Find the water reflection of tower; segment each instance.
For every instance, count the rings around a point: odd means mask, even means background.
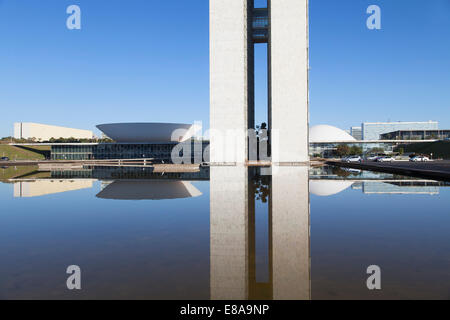
[[[229,167],[211,167],[211,174],[211,272],[210,277],[211,299],[310,299],[309,206],[308,168],[304,166],[294,167],[275,167],[271,177],[262,178],[255,175],[255,171],[244,166],[231,166]],[[258,282],[256,277],[258,265],[255,258],[255,186],[261,183],[267,184],[269,200],[268,211],[268,264],[269,275],[266,281]],[[255,178],[266,180],[255,183]]]

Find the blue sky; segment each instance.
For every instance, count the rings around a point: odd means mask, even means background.
[[[10,136],[14,121],[31,121],[93,130],[96,124],[112,122],[191,122],[199,119],[209,128],[209,0],[48,0],[0,0],[0,136]],[[439,120],[443,129],[450,129],[450,1],[388,0],[310,0],[310,124],[330,124],[346,129],[363,121],[401,121]],[[266,98],[266,71],[264,67],[265,47],[260,45],[256,49],[257,72],[257,122],[264,121]],[[366,26],[366,8],[372,4],[380,5],[382,12],[382,30],[368,30]],[[68,30],[66,26],[66,8],[73,4],[80,5],[82,12],[82,30]]]

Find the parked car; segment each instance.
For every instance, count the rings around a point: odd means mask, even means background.
[[[349,168],[340,168],[343,170],[350,173],[355,174],[359,174],[363,171],[359,169]]]
[[[7,157],[2,157],[1,156],[0,161],[9,161],[11,160]]]
[[[376,161],[376,160],[379,156],[380,155],[371,154],[367,156],[366,155],[366,160],[369,161]]]
[[[428,157],[424,156],[416,156],[412,158],[411,157],[410,161],[415,162],[426,162],[431,160]]]
[[[361,157],[356,155],[352,155],[352,156],[347,157],[343,159],[343,161],[348,163],[353,162],[362,162],[362,158]]]
[[[391,156],[380,156],[382,157],[378,157],[376,160],[376,162],[392,162],[396,160]]]

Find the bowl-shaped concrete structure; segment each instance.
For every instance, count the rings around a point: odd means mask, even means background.
[[[168,142],[181,142],[189,139],[194,135],[196,131],[200,129],[196,126],[191,124],[165,123],[115,123],[111,124],[105,124],[97,125],[97,128],[114,141],[124,143],[130,143],[134,142],[141,143]]]
[[[199,190],[188,181],[177,181],[155,180],[116,180],[104,188],[101,192],[95,196],[102,199],[129,200],[152,200],[175,199],[195,197],[201,196],[202,194]]]

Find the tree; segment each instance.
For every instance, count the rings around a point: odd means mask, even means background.
[[[340,177],[348,177],[351,173],[348,171],[346,171],[341,168],[337,167],[333,167],[332,169],[332,173]]]
[[[371,149],[367,152],[370,153],[376,154],[381,153],[385,153],[385,150],[383,148],[377,147],[375,147]]]
[[[314,155],[313,153],[313,158],[322,158],[322,155],[319,153],[315,153]]]
[[[352,146],[350,149],[350,154],[357,155],[361,155],[363,153],[363,149],[361,147],[357,146]]]
[[[341,144],[343,145],[338,145],[336,149],[336,153],[339,157],[343,157],[349,155],[350,153],[350,147],[347,145]]]
[[[256,175],[252,180],[254,193],[256,201],[257,200],[259,200],[264,203],[267,203],[269,199],[270,193],[270,180],[269,176],[264,176]]]

